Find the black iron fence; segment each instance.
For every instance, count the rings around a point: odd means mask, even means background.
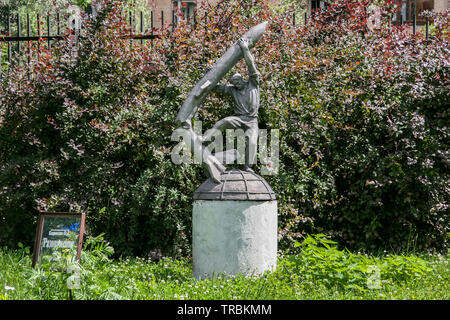
[[[41,53],[44,45],[51,51],[52,42],[63,39],[64,30],[71,29],[74,34],[81,34],[83,27],[77,21],[73,20],[73,16],[59,13],[52,14],[48,13],[44,15],[38,13],[32,16],[28,13],[24,15],[8,15],[4,21],[0,21],[0,77],[14,65],[25,62],[30,63],[32,47],[35,46],[38,55]],[[144,19],[144,13],[141,11],[137,13],[138,20],[135,12],[129,12],[127,17],[130,27],[130,34],[124,37],[131,41],[138,40],[142,45],[145,41],[157,38],[161,30],[167,27],[164,21],[164,11],[161,12],[161,28],[154,28],[154,16],[152,11],[148,20]]]
[[[46,44],[47,48],[51,50],[52,42],[63,38],[62,33],[62,28],[71,29],[75,32],[82,30],[82,26],[76,26],[76,21],[71,21],[71,16],[64,15],[62,18],[60,13],[52,14],[48,13],[43,16],[38,13],[34,16],[35,24],[31,23],[31,17],[28,12],[25,17],[17,15],[13,16],[7,16],[5,21],[0,21],[0,78],[13,64],[12,56],[16,57],[15,63],[22,63],[25,59],[22,57],[25,56],[29,67],[32,46],[37,46],[37,54],[39,55],[41,51],[41,45]],[[144,13],[141,11],[136,14],[135,12],[129,12],[127,17],[130,28],[130,33],[127,37],[130,41],[139,40],[141,44],[148,40],[152,40],[158,37],[162,29],[169,28],[173,30],[182,17],[177,11],[172,10],[172,21],[170,24],[165,21],[164,11],[160,11],[159,22],[160,27],[155,28],[154,17],[154,11],[150,12],[149,19],[144,19]],[[390,18],[392,25],[412,25],[412,33],[415,34],[417,29],[415,15],[412,22],[404,22],[401,14],[394,19],[394,16]],[[426,17],[425,30],[426,39],[428,40],[429,32],[429,21]],[[193,17],[184,20],[196,25],[197,21],[195,11]],[[296,26],[297,15],[294,12],[291,22],[294,27]],[[303,23],[308,24],[308,14],[306,11],[303,17]],[[135,20],[139,21],[138,25]]]

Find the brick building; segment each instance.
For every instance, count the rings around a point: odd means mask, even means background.
[[[409,22],[413,20],[414,12],[415,10],[416,20],[419,24],[424,24],[424,19],[419,14],[426,10],[432,11],[439,12],[445,11],[448,7],[448,0],[402,0],[402,9],[401,11],[402,21],[406,21]]]
[[[196,0],[148,0],[152,4],[154,15],[154,26],[157,28],[163,24],[172,24],[178,18],[175,14],[176,10],[180,10],[188,20],[193,19]],[[401,18],[398,16],[394,18],[399,21],[400,19],[404,22],[409,23],[413,21],[414,11],[415,13],[417,25],[424,24],[424,19],[419,16],[422,11],[426,10],[430,10],[438,12],[446,10],[449,6],[449,0],[402,0]],[[308,11],[326,7],[329,1],[323,0],[308,0]],[[210,3],[214,3],[220,0],[209,0]],[[276,2],[281,0],[272,0]]]
[[[184,14],[185,19],[189,20],[194,18],[194,9],[196,5],[194,0],[150,0],[150,5],[153,9],[153,19],[154,27],[157,28],[161,27],[162,24],[166,25],[171,24],[179,19],[175,13],[179,10]],[[209,0],[210,3],[214,3],[219,0]]]
[[[402,4],[401,13],[396,17],[394,17],[396,20],[405,22],[410,24],[413,20],[414,13],[415,11],[416,22],[419,24],[423,24],[425,21],[420,15],[423,11],[428,10],[437,12],[441,12],[446,10],[449,6],[449,0],[401,0]],[[322,0],[308,0],[308,13],[319,8],[325,8],[330,1]]]

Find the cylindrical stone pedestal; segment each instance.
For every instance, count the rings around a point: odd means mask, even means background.
[[[222,184],[216,184],[209,180],[204,183],[195,193],[193,211],[193,272],[196,279],[240,274],[249,275],[259,275],[266,271],[272,271],[276,269],[277,253],[277,203],[273,192],[265,180],[256,174],[238,170],[232,170],[222,174]]]
[[[277,257],[277,201],[219,201],[198,200],[194,201],[193,216],[193,270],[195,278],[203,278],[217,276],[223,274],[228,275],[243,274],[247,275],[260,274],[269,270],[275,270]]]

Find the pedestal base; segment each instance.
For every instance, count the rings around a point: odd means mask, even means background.
[[[250,275],[261,274],[266,271],[275,270],[277,258],[277,201],[254,201],[248,200],[244,201],[222,200],[195,200],[193,208],[193,272],[196,279],[216,277],[220,275],[226,276],[239,274]]]

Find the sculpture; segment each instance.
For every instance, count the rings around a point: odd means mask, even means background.
[[[195,86],[186,99],[177,116],[178,124],[185,130],[180,130],[185,142],[189,141],[192,153],[197,161],[200,159],[210,177],[195,190],[192,214],[192,257],[193,274],[197,279],[212,278],[218,275],[226,276],[239,274],[256,275],[276,269],[278,228],[276,195],[268,183],[251,169],[251,165],[255,163],[257,142],[259,137],[258,120],[260,76],[250,50],[261,37],[267,26],[267,21],[252,28],[233,45],[212,67]],[[211,91],[221,92],[230,95],[234,101],[234,115],[226,117],[218,122],[202,136],[193,130],[191,120],[197,109]],[[234,149],[212,154],[212,149],[204,144],[215,136],[214,145],[225,129],[243,129],[240,133],[249,138],[245,145],[245,157],[244,170],[235,169],[226,170],[224,163],[228,162],[219,159],[227,158]],[[248,82],[240,74],[234,74],[230,79],[231,86],[218,83],[233,67],[243,57],[248,69]],[[260,153],[264,153],[262,146]]]
[[[223,163],[211,153],[207,146],[203,145],[203,141],[208,141],[214,131],[202,138],[197,135],[192,128],[191,119],[201,103],[211,91],[222,92],[232,96],[235,103],[234,116],[227,117],[217,122],[213,128],[222,131],[228,129],[243,129],[247,138],[246,145],[244,170],[252,172],[251,165],[255,163],[258,134],[258,127],[257,116],[259,104],[260,75],[256,68],[253,56],[251,55],[250,50],[262,36],[267,26],[267,21],[252,28],[230,48],[224,54],[212,67],[193,89],[181,107],[176,119],[183,129],[187,131],[191,141],[191,153],[202,155],[202,162],[205,167],[210,178],[216,183],[220,183],[220,176],[226,169]],[[245,81],[241,75],[235,73],[230,79],[231,85],[218,84],[222,77],[243,57],[248,67],[249,80]]]
[[[235,105],[234,111],[235,115],[224,118],[215,124],[212,129],[218,130],[222,132],[227,129],[243,129],[247,138],[245,152],[245,163],[244,170],[253,172],[251,165],[255,163],[258,134],[258,124],[257,117],[259,106],[259,102],[260,74],[256,68],[253,56],[251,54],[245,37],[238,40],[238,44],[242,50],[244,58],[247,64],[249,81],[245,81],[241,75],[237,73],[230,78],[231,85],[218,84],[213,90],[214,91],[230,95],[234,99]],[[202,141],[209,141],[214,131],[210,130],[210,135],[206,135]]]

